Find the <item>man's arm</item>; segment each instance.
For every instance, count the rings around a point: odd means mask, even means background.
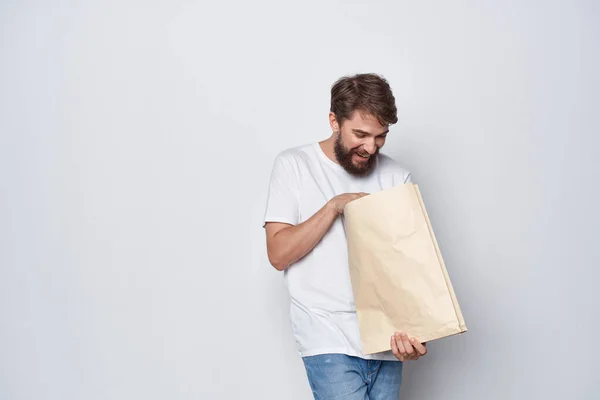
[[[322,239],[338,216],[343,213],[344,207],[348,202],[357,199],[366,195],[365,193],[347,193],[335,197],[328,202],[323,207],[307,220],[297,225],[290,225],[285,223],[269,222],[266,224],[267,246],[268,257],[270,262],[277,270],[282,271],[286,269],[309,253]]]

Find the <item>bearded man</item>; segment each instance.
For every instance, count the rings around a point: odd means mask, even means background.
[[[376,74],[360,74],[341,78],[332,85],[329,120],[332,133],[328,139],[285,150],[277,155],[271,174],[264,223],[269,261],[277,270],[282,271],[291,300],[290,317],[298,351],[304,363],[309,383],[315,399],[364,400],[399,400],[403,361],[417,359],[427,353],[426,346],[400,332],[390,332],[390,352],[366,355],[362,353],[358,323],[350,278],[343,214],[345,204],[366,195],[412,181],[410,172],[380,151],[384,146],[390,127],[398,121],[394,95],[386,79]]]

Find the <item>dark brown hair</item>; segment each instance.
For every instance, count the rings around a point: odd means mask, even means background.
[[[342,77],[334,83],[331,89],[331,104],[330,111],[334,113],[339,124],[342,125],[343,121],[351,118],[355,111],[372,115],[383,125],[390,125],[394,124],[398,121],[395,100],[389,84],[385,78],[376,74],[368,73]]]

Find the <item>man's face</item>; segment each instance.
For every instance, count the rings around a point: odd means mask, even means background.
[[[330,120],[332,128],[337,134],[334,148],[336,159],[345,170],[352,175],[363,176],[371,172],[375,164],[376,155],[385,143],[385,139],[388,132],[388,126],[381,125],[377,119],[371,115],[355,112],[350,119],[344,121],[340,127],[334,115],[330,115]]]

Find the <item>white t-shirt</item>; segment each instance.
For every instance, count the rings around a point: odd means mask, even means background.
[[[337,219],[318,245],[302,259],[284,271],[284,277],[291,299],[290,318],[299,353],[301,357],[329,353],[338,353],[370,359],[397,360],[390,351],[369,356],[362,354],[358,325],[347,257],[347,245],[342,215]],[[296,225],[310,218],[332,198],[342,193],[359,192],[372,193],[406,183],[411,181],[410,173],[392,159],[380,153],[372,173],[364,177],[357,177],[349,174],[338,164],[327,157],[317,142],[283,151],[276,157],[271,176],[264,222],[280,222]]]

